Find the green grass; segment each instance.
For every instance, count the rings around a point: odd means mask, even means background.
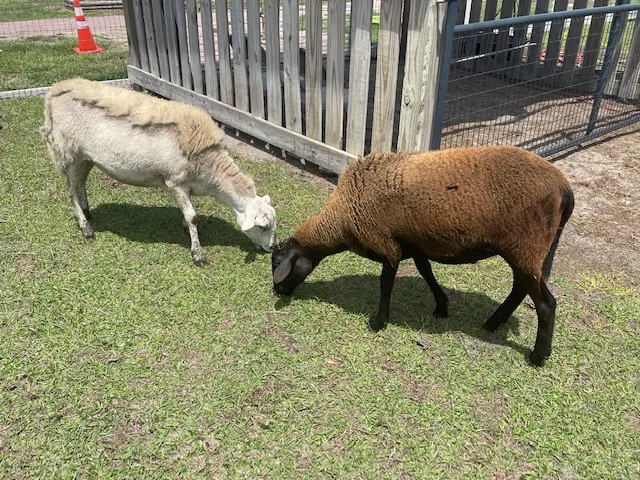
[[[128,49],[124,46],[99,37],[94,37],[97,45],[104,49],[104,53],[81,55],[74,52],[72,48],[77,47],[77,40],[65,38],[49,37],[35,37],[30,39],[16,40],[0,40],[0,91],[45,86],[70,77],[82,75],[86,78],[94,80],[106,80],[126,78],[126,64],[128,60]]]
[[[2,12],[2,17],[0,21],[18,21],[38,19],[73,17],[73,10],[65,9],[63,0],[38,0],[29,2],[25,2],[17,0],[0,0],[0,12]]]
[[[0,478],[8,478],[304,478],[533,478],[628,479],[640,476],[640,329],[639,324],[640,294],[610,272],[577,272],[570,278],[555,277],[552,284],[559,306],[553,358],[543,370],[528,366],[524,357],[534,343],[535,323],[532,309],[522,305],[502,332],[485,334],[480,324],[509,292],[509,269],[498,260],[465,267],[434,265],[435,274],[451,292],[451,317],[440,321],[429,314],[435,305],[422,280],[409,270],[396,283],[389,327],[378,336],[367,333],[366,322],[377,304],[379,266],[349,253],[335,256],[322,263],[289,302],[272,297],[269,255],[257,254],[235,225],[231,213],[211,199],[196,199],[202,243],[211,265],[201,270],[192,265],[180,214],[169,194],[156,190],[116,186],[98,171],[91,174],[88,188],[97,240],[88,244],[79,234],[65,191],[65,183],[54,168],[37,133],[43,117],[40,98],[0,102],[3,128],[0,132],[0,434]],[[326,192],[302,182],[292,169],[275,163],[237,162],[255,178],[260,193],[270,193],[278,213],[280,239],[325,204]]]

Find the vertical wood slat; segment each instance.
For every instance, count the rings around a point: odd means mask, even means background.
[[[593,92],[596,82],[595,71],[601,47],[601,41],[605,20],[605,15],[592,16],[589,30],[584,52],[580,80],[581,84],[581,89],[587,92]],[[607,6],[610,0],[595,0],[594,7]]]
[[[158,56],[156,48],[155,33],[153,25],[151,5],[150,0],[142,0],[142,17],[144,21],[144,26],[150,70],[154,75],[159,76],[160,74],[160,70],[158,60]]]
[[[584,17],[573,17],[570,21],[564,52],[564,58],[562,66],[560,69],[561,75],[559,76],[557,84],[563,86],[570,86],[573,82],[576,72],[576,65],[580,46],[583,37]],[[587,7],[587,0],[574,0],[573,10],[583,9]]]
[[[627,99],[640,99],[640,87],[637,85],[640,80],[640,11],[636,17],[634,30],[627,59],[624,73],[622,78],[618,96],[622,98]]]
[[[186,5],[188,38],[189,46],[189,56],[194,90],[198,93],[203,93],[203,88],[202,69],[200,57],[200,50],[198,29],[196,3],[196,0],[187,0]]]
[[[172,83],[180,84],[180,68],[176,27],[174,16],[174,12],[171,0],[163,0],[163,5],[167,45],[170,79]]]
[[[628,12],[623,12],[620,17],[618,40],[612,55],[609,68],[609,76],[605,85],[604,90],[605,94],[610,95],[616,95],[616,80],[619,60],[623,43],[624,43],[625,31],[627,27],[628,16]],[[622,0],[619,4],[629,4],[629,0]]]
[[[212,14],[211,0],[201,0],[201,17],[203,38],[204,56],[205,79],[206,95],[218,100],[219,98],[217,72],[215,57],[215,51]]]
[[[267,84],[267,99],[268,121],[280,126],[282,125],[282,87],[280,71],[280,46],[279,19],[280,15],[279,0],[265,0],[265,19],[266,41]]]
[[[527,76],[530,78],[536,78],[540,59],[541,48],[544,32],[544,23],[538,23],[533,25],[533,27],[530,39],[530,46],[527,53],[527,62],[528,66],[527,71]],[[535,14],[548,12],[549,0],[537,0],[536,3]]]
[[[564,28],[564,19],[562,19],[551,22],[551,27],[549,33],[545,57],[543,64],[543,75],[546,76],[553,75],[556,70],[559,57],[562,35]],[[553,11],[555,12],[566,11],[568,6],[568,0],[555,0]],[[553,84],[556,80],[553,78],[547,82]]]
[[[299,133],[302,131],[301,118],[301,98],[299,72],[299,5],[298,0],[283,0],[283,31],[284,53],[284,79],[285,101],[285,120],[286,128]]]
[[[181,78],[183,87],[191,89],[193,85],[191,75],[188,46],[186,22],[185,0],[173,0],[174,19],[176,23],[179,55]]]
[[[376,65],[376,88],[374,100],[374,106],[371,152],[386,152],[391,150],[392,146],[393,126],[396,101],[397,75],[398,69],[402,15],[402,0],[382,0],[380,14],[379,43]]]
[[[438,88],[440,69],[440,56],[443,49],[443,34],[446,22],[447,2],[428,2],[428,11],[426,28],[427,36],[424,44],[423,71],[423,85],[421,94],[419,111],[422,112],[417,126],[418,138],[417,149],[422,150],[431,149],[431,142],[434,125],[434,118]]]
[[[466,14],[467,4],[466,0],[459,0],[457,3],[457,10],[456,25],[460,25],[464,24],[464,22]]]
[[[138,36],[137,36],[133,10],[133,0],[123,0],[123,12],[127,34],[129,49],[129,63],[139,68],[141,67],[140,54],[140,47],[138,43]]]
[[[247,20],[248,48],[249,79],[250,101],[251,113],[261,118],[265,118],[264,111],[264,92],[262,76],[262,55],[260,25],[260,12],[258,0],[246,0]]]
[[[349,97],[347,119],[346,151],[355,154],[362,154],[364,151],[370,71],[371,46],[372,0],[362,0],[352,4],[351,21],[353,34],[350,55],[349,90]]]
[[[217,36],[218,44],[219,67],[220,81],[220,97],[221,101],[229,105],[234,105],[233,88],[230,57],[228,17],[227,0],[215,0]]]
[[[321,0],[307,0],[306,5],[306,56],[305,81],[306,99],[305,103],[306,107],[306,136],[320,141],[322,137],[322,97],[321,93],[322,83],[322,4]]]
[[[464,56],[471,56],[476,54],[477,44],[479,39],[478,35],[470,35],[465,39]],[[472,0],[469,18],[469,23],[476,23],[480,21],[481,11],[483,0]]]
[[[511,66],[519,66],[523,60],[524,48],[523,46],[526,42],[526,38],[528,29],[528,25],[522,25],[514,28],[513,45],[517,48],[513,51],[511,61],[509,62]],[[518,4],[517,17],[530,15],[532,0],[519,0]],[[519,69],[514,70],[511,76],[513,77],[520,78],[522,73],[520,67]]]
[[[133,14],[137,40],[139,48],[140,62],[140,68],[146,71],[150,71],[150,66],[146,38],[144,22],[143,17],[142,4],[141,0],[132,0]]]
[[[344,62],[345,40],[346,6],[346,0],[330,0],[328,7],[328,38],[326,84],[325,143],[338,148],[342,147],[344,115]]]
[[[505,66],[507,55],[506,50],[508,45],[510,28],[506,27],[499,32],[496,39],[496,53],[494,56],[493,68],[503,69]],[[511,18],[513,15],[514,0],[503,0],[501,7],[500,19]]]
[[[230,0],[231,26],[231,32],[233,52],[233,57],[232,61],[233,65],[234,90],[235,94],[235,106],[243,110],[249,111],[249,102],[247,76],[246,47],[246,40],[244,28],[244,13],[243,0]]]
[[[491,32],[483,32],[483,34],[479,36],[480,42],[480,47],[479,54],[487,54],[493,50],[495,39],[495,35]],[[497,0],[486,0],[485,6],[484,17],[483,16],[484,21],[491,21],[496,19],[497,7]],[[486,55],[474,61],[478,69],[484,70],[487,66],[491,59],[491,55]]]
[[[423,70],[427,32],[428,11],[427,2],[419,1],[413,1],[409,13],[408,30],[401,104],[400,122],[397,146],[397,150],[411,151],[418,149],[419,125],[422,93],[421,89],[423,74]]]
[[[153,1],[152,4],[153,22],[154,26],[157,51],[160,70],[161,78],[168,80],[170,79],[169,63],[165,35],[164,21],[162,7],[162,2],[158,1]]]

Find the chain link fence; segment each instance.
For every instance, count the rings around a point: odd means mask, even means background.
[[[95,42],[104,52],[81,55],[72,50],[78,46],[76,17],[72,0],[34,0],[30,2],[15,0],[0,0],[0,98],[16,98],[43,95],[51,84],[70,77],[79,76],[94,80],[104,80],[125,79],[128,56],[127,36],[121,0],[106,0],[81,2],[81,7]]]

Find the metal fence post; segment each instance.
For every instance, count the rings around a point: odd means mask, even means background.
[[[586,132],[588,136],[595,128],[602,98],[604,93],[605,86],[607,82],[611,67],[611,59],[617,43],[620,31],[621,15],[623,14],[628,15],[627,11],[626,13],[617,12],[614,15],[610,32],[606,48],[601,71],[596,86],[596,91],[594,97],[594,101],[590,115],[589,121]]]
[[[441,141],[444,117],[444,110],[446,101],[450,68],[454,30],[456,24],[457,12],[457,0],[448,0],[445,23],[441,48],[441,54],[439,67],[438,86],[432,133],[430,141],[430,150],[439,150],[441,145]]]

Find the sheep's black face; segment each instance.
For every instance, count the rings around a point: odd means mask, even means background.
[[[279,295],[291,295],[297,286],[301,284],[318,264],[305,254],[304,250],[295,239],[289,238],[276,245],[272,253],[272,267],[274,287],[275,292]]]

